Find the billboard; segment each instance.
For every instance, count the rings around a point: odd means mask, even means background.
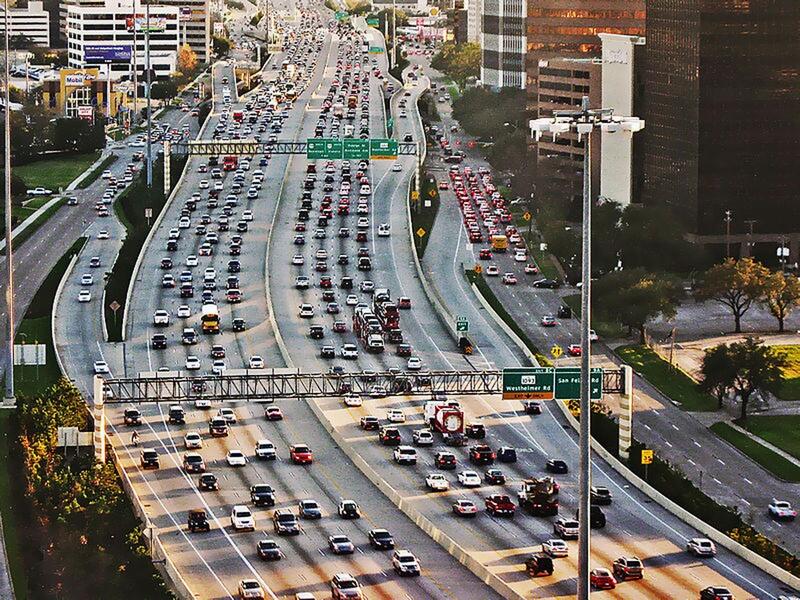
[[[126,27],[129,32],[133,32],[135,27],[135,32],[162,32],[166,30],[167,25],[167,21],[166,17],[150,16],[149,21],[146,16],[137,14],[126,17]]]
[[[110,62],[130,62],[132,58],[132,45],[127,45],[95,44],[97,45],[84,45],[84,60],[89,63]]]
[[[192,11],[191,7],[181,6],[183,7],[179,7],[179,19],[181,22],[190,21],[192,20]],[[152,22],[152,17],[151,20]]]
[[[94,113],[94,107],[90,105],[83,105],[77,107],[77,113],[79,118],[83,120],[92,121]]]

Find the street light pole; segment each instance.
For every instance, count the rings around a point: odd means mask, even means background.
[[[724,220],[726,224],[726,258],[730,258],[730,225],[732,218],[732,210],[725,210],[725,218]]]
[[[7,272],[5,293],[8,353],[5,374],[5,403],[14,403],[14,300],[12,229],[11,180],[11,154],[10,91],[9,43],[10,27],[9,16],[10,8],[6,0],[4,8],[4,48],[5,52],[4,71],[4,99],[5,103],[4,118],[4,183],[5,201],[4,205],[5,215],[6,267]]]
[[[151,68],[150,45],[150,0],[146,0],[145,48],[146,58],[146,67],[147,71],[146,75],[147,89],[146,97],[147,119],[147,168],[146,179],[148,188],[152,187],[153,170],[152,151],[152,126],[151,103]]]
[[[636,117],[619,117],[613,115],[613,109],[590,109],[588,96],[583,96],[580,111],[555,111],[553,118],[541,118],[530,121],[531,133],[538,142],[543,132],[551,132],[554,138],[561,134],[577,132],[579,142],[585,135],[583,167],[582,239],[581,334],[580,417],[579,460],[580,464],[579,485],[579,542],[577,600],[589,600],[590,590],[590,556],[591,550],[590,523],[591,451],[591,402],[590,383],[591,361],[590,350],[591,304],[591,135],[597,128],[607,133],[624,132],[634,133],[644,128],[644,122]]]

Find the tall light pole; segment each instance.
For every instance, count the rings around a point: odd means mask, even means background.
[[[152,126],[151,103],[151,68],[150,45],[150,0],[146,0],[145,48],[146,60],[146,67],[147,71],[146,75],[147,91],[146,95],[147,123],[147,166],[146,179],[148,188],[152,187],[153,168],[152,153]],[[134,19],[134,29],[136,27]]]
[[[725,210],[725,216],[724,221],[726,225],[726,258],[730,258],[730,224],[732,220],[732,210]]]
[[[590,388],[590,344],[589,337],[591,325],[590,303],[591,291],[591,134],[597,129],[607,133],[624,132],[633,133],[644,129],[644,121],[634,117],[620,117],[613,115],[613,109],[589,109],[589,97],[583,96],[580,111],[555,111],[553,118],[541,118],[530,121],[532,135],[539,140],[543,132],[550,132],[554,139],[561,134],[576,132],[579,140],[585,136],[583,165],[582,256],[581,316],[580,429],[579,451],[580,459],[579,494],[579,543],[577,600],[589,600],[590,590],[590,498],[591,476],[591,436],[590,417],[591,411]]]
[[[9,43],[10,27],[9,16],[10,8],[6,0],[4,8],[4,48],[5,52],[4,71],[4,99],[5,103],[4,118],[4,147],[5,151],[4,162],[5,221],[6,265],[7,273],[5,295],[8,351],[5,375],[5,402],[14,403],[14,303],[12,230],[11,179],[11,148],[10,97],[10,61]]]

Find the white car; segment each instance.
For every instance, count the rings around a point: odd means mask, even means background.
[[[592,329],[589,334],[589,340],[592,341],[598,341],[599,339],[598,334]]]
[[[178,318],[187,318],[191,316],[191,308],[187,305],[180,305],[176,312]]]
[[[769,504],[768,511],[769,515],[774,519],[779,520],[794,520],[797,515],[797,511],[792,508],[790,502],[776,499],[773,498],[772,502]]]
[[[226,423],[231,424],[235,424],[237,421],[236,415],[232,409],[228,407],[223,407],[218,410],[217,416],[225,419]]]
[[[519,251],[514,254],[514,261],[519,262],[527,262],[528,259],[526,254],[523,250],[522,252]]]
[[[243,600],[263,600],[265,597],[265,593],[262,587],[258,581],[254,579],[244,579],[239,582],[238,589],[239,597]]]
[[[481,487],[481,479],[479,475],[474,471],[469,470],[465,470],[458,473],[458,480],[461,485],[465,487]]]
[[[249,508],[244,505],[236,505],[232,508],[231,517],[231,524],[234,530],[248,530],[255,531],[255,519]]]
[[[271,460],[277,458],[276,449],[273,443],[266,439],[261,439],[256,442],[255,449],[255,454],[258,458],[267,459]]]
[[[48,195],[52,194],[52,190],[41,187],[35,187],[37,188],[27,190],[27,194],[37,196],[44,195]]]
[[[263,369],[265,365],[264,366],[264,361],[262,357],[258,355],[254,355],[249,358],[248,364],[250,369]]]
[[[215,375],[222,375],[227,368],[225,361],[221,359],[217,359],[212,362],[212,373]]]
[[[310,304],[302,304],[299,308],[299,316],[302,318],[313,318],[314,314],[314,307]]]
[[[486,275],[489,276],[499,276],[500,270],[499,272],[499,268],[495,265],[489,265],[486,269]]]
[[[549,539],[542,543],[542,552],[552,557],[564,557],[568,556],[568,546],[564,540],[558,539]]]
[[[108,364],[103,360],[99,360],[94,362],[93,367],[94,373],[99,375],[100,374],[109,374],[110,370]]]
[[[304,263],[304,259],[303,255],[299,254],[295,254],[292,259],[291,263],[296,266],[303,265]]]
[[[399,464],[409,464],[413,465],[417,463],[417,453],[414,447],[402,445],[401,446],[397,446],[393,452],[394,461]]]
[[[254,218],[252,210],[244,210],[242,214],[242,219],[245,221],[253,221]]]
[[[184,439],[184,445],[186,449],[198,449],[202,447],[203,441],[201,435],[196,431],[190,431],[185,434]]]
[[[426,478],[425,482],[427,487],[432,490],[437,491],[445,491],[449,489],[449,482],[442,473],[430,473]]]
[[[379,225],[378,230],[378,236],[381,237],[388,237],[390,234],[390,226],[388,223],[384,223]]]
[[[415,356],[410,356],[407,361],[407,370],[418,371],[422,368],[422,362],[420,358]]]
[[[207,399],[203,398],[197,398],[194,403],[195,408],[202,409],[206,410],[211,408],[211,401]]]
[[[344,404],[349,407],[358,407],[362,406],[362,398],[357,394],[353,393],[349,393],[344,396]]]
[[[354,344],[344,344],[341,349],[341,358],[346,359],[358,359],[358,347]]]
[[[243,452],[239,450],[229,450],[226,456],[227,461],[229,466],[246,466],[246,458]]]
[[[400,163],[395,163],[392,167],[392,171],[394,172],[398,172],[402,171],[402,167]]]
[[[86,303],[91,301],[91,294],[90,290],[84,289],[83,289],[79,291],[78,297],[78,301],[82,303]]]
[[[90,274],[84,274],[81,276],[80,283],[82,285],[92,285],[93,283],[93,276]]]
[[[110,237],[109,232],[106,230],[100,230],[97,235],[97,239],[109,239]]]
[[[706,538],[694,538],[687,541],[686,548],[689,553],[697,557],[706,556],[715,556],[717,552],[715,544],[710,540]]]
[[[169,318],[169,313],[165,310],[159,309],[154,311],[153,318],[153,324],[156,326],[168,326],[170,321]]]
[[[193,267],[198,265],[198,257],[195,255],[188,255],[185,262],[187,267]]]
[[[405,423],[406,419],[404,412],[400,409],[388,409],[386,415],[387,420],[392,423]]]
[[[209,184],[208,180],[204,179],[199,182],[199,188],[202,189],[207,189],[209,188]]]
[[[414,443],[419,446],[432,446],[434,442],[434,438],[430,430],[426,429],[420,429],[413,432],[412,437]]]
[[[192,355],[186,356],[185,367],[188,370],[199,370],[201,367],[200,359],[196,356]]]
[[[359,301],[358,297],[354,294],[349,294],[346,299],[345,304],[348,306],[355,306],[357,305]]]

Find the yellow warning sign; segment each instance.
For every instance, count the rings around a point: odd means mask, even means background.
[[[427,233],[425,229],[421,227],[416,231],[416,235],[420,238],[422,238]]]
[[[647,465],[652,464],[653,460],[654,454],[653,450],[647,449],[643,449],[641,452],[641,465]]]
[[[532,217],[530,212],[526,211],[523,215],[523,219],[526,221],[530,221],[531,217]]]
[[[563,353],[563,349],[558,345],[553,345],[551,349],[550,350],[551,355],[555,358],[559,358]]]
[[[431,189],[430,191],[429,189],[428,195],[432,198],[436,197],[437,193],[435,189]]]
[[[474,272],[478,274],[480,274],[482,271],[482,267],[480,264],[476,264],[474,268]]]
[[[419,199],[419,192],[415,190],[411,192],[411,199],[415,201]]]

